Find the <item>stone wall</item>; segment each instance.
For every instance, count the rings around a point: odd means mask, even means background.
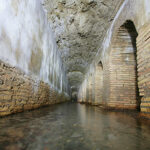
[[[96,68],[91,71],[95,71],[94,72],[93,74],[92,72],[88,74],[86,80],[84,80],[84,82],[80,88],[78,94],[78,101],[82,103],[87,103],[93,105],[98,105],[102,104],[102,100],[103,86],[103,68],[101,63],[94,67]]]
[[[55,33],[58,47],[62,55],[63,61],[67,69],[67,74],[69,77],[69,82],[73,92],[77,92],[80,86],[81,82],[83,82],[87,69],[94,58],[94,57],[98,50],[99,45],[102,44],[106,32],[120,6],[124,0],[44,0],[44,5],[47,10],[48,14],[48,18],[50,22],[52,28]],[[76,81],[74,82],[75,77]]]
[[[150,115],[150,24],[148,23],[141,26],[141,28],[139,30],[139,35],[137,39],[137,46],[138,52],[137,56],[138,64],[138,83],[140,94],[141,98],[142,96],[141,103],[141,111],[145,113],[149,113]]]
[[[0,1],[0,66],[0,116],[8,115],[13,113],[20,112],[25,110],[34,109],[39,107],[61,102],[68,100],[68,96],[70,95],[70,87],[68,83],[68,78],[66,74],[65,66],[63,65],[60,53],[57,48],[56,42],[48,21],[46,12],[43,7],[41,0],[26,0],[22,1],[18,0],[11,0],[7,1]]]
[[[25,75],[25,74],[18,69],[7,64],[1,61],[0,62],[0,116],[3,116],[8,115],[14,113],[21,112],[25,110],[29,110],[41,107],[41,106],[45,106],[53,104],[62,102],[70,100],[69,99],[69,97],[63,94],[59,93],[53,88],[49,86],[50,85],[43,82],[44,81],[39,81],[34,78],[34,79],[30,76]]]
[[[95,80],[93,90],[94,88],[95,93],[94,104],[97,105],[102,104],[103,96],[103,68],[101,63],[100,63],[96,66],[95,71],[95,75],[94,73],[95,77]]]
[[[88,86],[88,103],[91,104],[92,102],[92,97],[93,93],[92,90],[93,86],[92,88],[93,80],[92,81],[93,78],[91,74],[89,75]]]
[[[150,17],[150,0],[125,0],[123,4],[120,8],[113,21],[107,33],[104,41],[93,61],[90,66],[90,68],[95,68],[95,65],[102,61],[103,65],[103,93],[101,93],[101,97],[102,103],[106,108],[125,109],[137,109],[140,104],[140,109],[143,114],[150,117],[150,83],[150,72],[149,68],[150,66],[149,62],[150,40],[150,23],[149,25]],[[78,92],[81,93],[87,85],[86,81],[87,75]],[[89,68],[88,74],[92,73],[94,75],[97,73]],[[128,22],[132,23],[132,28],[126,26],[127,21]],[[97,77],[97,82],[102,82]]]
[[[31,74],[35,76],[39,79],[45,82],[54,87],[59,91],[69,94],[69,88],[68,79],[66,73],[65,67],[62,62],[61,56],[59,51],[58,51],[54,35],[52,31],[49,23],[47,19],[47,15],[40,0],[26,0],[22,1],[18,0],[11,0],[7,1],[0,1],[0,60],[7,62],[13,66],[18,67],[22,70],[27,74]]]
[[[110,88],[109,97],[109,101],[108,106],[110,107],[114,107],[126,109],[135,109],[138,107],[137,98],[138,94],[137,85],[137,76],[136,55],[136,41],[137,33],[132,22],[128,21],[125,24],[120,27],[113,38],[112,44],[111,45],[111,49],[109,57],[109,73],[110,79],[109,84]]]

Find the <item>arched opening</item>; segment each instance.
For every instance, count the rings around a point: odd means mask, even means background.
[[[72,100],[72,102],[77,102],[77,92],[72,92],[71,98]]]
[[[103,66],[101,60],[96,67],[95,74],[95,84],[94,82],[95,88],[95,103],[94,101],[95,105],[99,105],[102,104],[103,100]]]
[[[137,64],[136,51],[137,53],[136,40],[138,34],[135,27],[133,22],[131,21],[126,21],[119,29],[113,39],[111,52],[110,55],[110,106],[114,106],[119,108],[132,109],[138,108],[140,104],[139,99],[139,92],[137,83]]]
[[[138,56],[137,54],[138,68],[138,85],[141,98],[142,96],[141,102],[140,109],[144,116],[146,115],[146,118],[150,112],[150,79],[150,56],[149,58],[150,50],[150,25],[148,22],[141,27],[139,29],[139,34],[137,40],[137,48]]]

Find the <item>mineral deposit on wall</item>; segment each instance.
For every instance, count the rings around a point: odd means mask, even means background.
[[[85,73],[94,57],[100,45],[101,45],[107,30],[113,19],[116,13],[123,1],[124,0],[45,0],[44,3],[46,9],[48,13],[48,18],[51,24],[52,28],[56,35],[57,42],[59,50],[60,50],[63,61],[67,68],[68,77],[73,91],[76,92],[84,78]]]

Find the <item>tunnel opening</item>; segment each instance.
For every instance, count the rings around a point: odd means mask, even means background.
[[[73,92],[71,96],[71,101],[73,102],[77,102],[77,92]]]
[[[129,20],[127,20],[118,30],[116,34],[112,43],[112,50],[110,56],[110,60],[111,64],[110,71],[111,74],[110,79],[111,77],[110,90],[111,92],[110,97],[111,101],[112,101],[117,104],[117,107],[122,107],[126,109],[138,109],[139,111],[140,105],[140,101],[138,85],[137,65],[137,59],[136,52],[137,54],[136,39],[138,35],[135,26],[133,22]]]
[[[103,65],[101,61],[97,64],[95,74],[95,103],[94,101],[95,105],[101,105],[103,101]]]
[[[137,110],[140,111],[140,107],[142,96],[140,96],[140,94],[138,84],[138,76],[137,61],[137,44],[136,40],[137,42],[138,33],[134,24],[131,20],[127,20],[124,25],[124,26],[128,31],[129,34],[131,38],[132,45],[134,50],[134,54],[135,68],[135,79],[136,93],[137,106]]]

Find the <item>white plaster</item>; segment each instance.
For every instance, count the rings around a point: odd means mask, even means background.
[[[44,0],[0,0],[0,59],[14,66],[18,67],[28,74],[36,75],[39,79],[44,81],[48,83],[62,93],[62,89],[68,89],[67,84],[68,83],[64,69],[62,65],[62,61],[58,52],[55,40],[46,16],[42,4]],[[38,60],[38,50],[40,50],[43,56],[41,62],[41,67],[38,74],[36,74],[29,69],[29,65],[31,61],[31,58],[33,51]],[[53,80],[51,82],[49,76],[52,76]],[[58,88],[57,84],[60,84],[60,88]],[[54,81],[57,80],[57,82]]]
[[[112,37],[112,36],[114,25],[120,14],[124,8],[128,1],[129,0],[125,0],[121,6],[114,19],[110,27],[107,32],[106,37],[104,40],[103,44],[102,45],[103,52],[102,57],[104,57],[105,52],[108,47],[109,47]]]
[[[145,4],[145,9],[146,17],[149,18],[150,18],[150,0],[144,0]]]

